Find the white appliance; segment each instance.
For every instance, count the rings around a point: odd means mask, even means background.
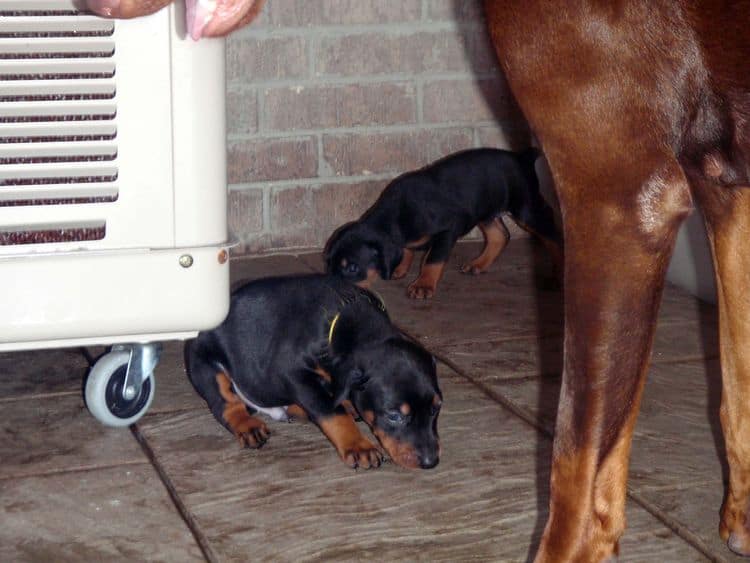
[[[154,392],[153,371],[160,351],[158,341],[189,338],[220,323],[229,309],[226,206],[224,41],[217,38],[195,42],[185,35],[181,6],[173,6],[138,20],[113,21],[79,13],[70,0],[0,0],[0,315],[0,351],[91,345],[116,345],[92,369],[86,385],[86,403],[94,415],[108,425],[130,425],[148,408]]]

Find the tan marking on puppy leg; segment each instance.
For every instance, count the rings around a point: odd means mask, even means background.
[[[379,467],[382,461],[382,455],[376,446],[362,434],[350,414],[336,414],[329,417],[321,419],[317,422],[318,425],[337,450],[340,457],[347,465],[353,468],[360,467],[366,469]]]
[[[240,402],[239,397],[234,393],[231,380],[228,375],[220,371],[216,376],[217,383],[221,397],[228,403]]]
[[[403,256],[401,261],[392,274],[391,279],[400,279],[404,277],[408,272],[410,268],[414,258],[415,252],[407,247],[403,249]]]
[[[234,393],[231,380],[227,374],[220,372],[216,376],[219,393],[226,403],[221,416],[238,439],[241,445],[253,448],[259,448],[267,441],[271,432],[263,421],[249,414],[245,405],[238,396]]]
[[[353,405],[350,400],[346,399],[341,402],[341,405],[345,410],[355,421],[360,418],[359,414],[356,409]]]
[[[485,245],[481,254],[475,259],[461,267],[461,273],[470,273],[475,275],[486,272],[506,247],[510,239],[508,231],[497,217],[488,223],[478,225],[484,237]]]
[[[445,266],[444,262],[429,264],[423,262],[419,277],[408,286],[407,290],[407,294],[410,298],[419,299],[426,299],[430,298],[434,295],[438,283],[442,276]]]
[[[425,235],[414,241],[406,243],[406,248],[411,249],[415,249],[420,247],[430,241],[431,237],[430,235]]]
[[[374,423],[375,419],[375,415],[373,411],[369,410],[367,410],[362,413],[362,418],[371,428]]]

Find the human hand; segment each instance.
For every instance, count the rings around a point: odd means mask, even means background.
[[[186,20],[188,32],[195,41],[203,37],[211,37],[224,36],[249,23],[259,14],[265,0],[186,0]],[[103,17],[120,18],[131,18],[143,16],[156,12],[175,0],[79,0],[83,7]]]

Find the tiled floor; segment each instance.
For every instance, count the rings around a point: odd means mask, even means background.
[[[551,423],[554,419],[562,352],[561,296],[545,262],[524,239],[513,243],[490,273],[477,278],[460,275],[455,266],[478,250],[475,244],[460,244],[435,299],[425,302],[409,301],[404,292],[407,281],[381,283],[378,288],[395,321],[441,358],[439,371],[446,404],[440,422],[444,458],[434,471],[414,472],[388,464],[376,471],[354,472],[339,462],[332,447],[312,425],[271,423],[273,437],[261,451],[244,450],[215,422],[184,376],[179,343],[169,343],[156,373],[156,399],[146,416],[130,430],[104,429],[84,410],[80,385],[88,363],[77,350],[0,354],[0,561],[267,561],[427,560],[432,561],[525,561],[533,551],[546,515]],[[722,491],[721,444],[717,410],[720,391],[715,310],[668,286],[659,322],[654,358],[635,435],[629,490],[628,529],[621,544],[623,561],[676,561],[734,560],[716,534]],[[232,265],[235,280],[319,269],[318,255],[236,260]]]

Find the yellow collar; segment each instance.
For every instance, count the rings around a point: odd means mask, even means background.
[[[335,327],[340,317],[341,313],[340,312],[335,315],[330,324],[328,334],[328,342],[329,346],[331,346],[334,333]],[[387,312],[383,298],[377,293],[371,290],[370,289],[370,293],[378,300],[374,303],[382,312]],[[341,304],[343,306],[347,304],[347,301],[342,300]]]
[[[335,326],[338,321],[340,317],[340,313],[337,313],[331,322],[329,329],[328,336],[328,344],[331,345],[334,332]]]

